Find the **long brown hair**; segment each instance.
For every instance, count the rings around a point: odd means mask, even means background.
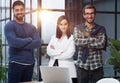
[[[58,26],[62,20],[66,19],[68,23],[68,25],[67,32],[66,32],[68,39],[71,35],[70,26],[70,22],[68,18],[64,15],[63,15],[59,17],[57,21],[57,23],[56,36],[57,38],[61,38],[62,34],[62,32],[59,28]]]

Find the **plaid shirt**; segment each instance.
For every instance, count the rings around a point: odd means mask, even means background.
[[[74,37],[75,45],[78,46],[78,56],[77,65],[81,68],[83,68],[87,70],[89,69],[92,70],[96,69],[100,67],[102,67],[103,63],[102,62],[102,49],[105,45],[106,38],[104,37],[106,37],[105,34],[107,33],[98,32],[100,33],[98,33],[94,36],[88,38],[84,37],[84,30],[86,31],[90,31],[86,28],[85,24],[82,24],[78,25],[78,26],[74,28],[73,37]],[[82,51],[82,47],[85,47],[83,46],[87,46],[87,47],[89,50],[89,56],[87,58],[86,63],[84,63],[81,61],[82,53],[83,53]],[[90,32],[94,31],[97,27],[103,28],[105,31],[105,28],[104,27],[97,24],[95,24],[95,26]],[[95,40],[97,37],[99,41],[96,42]],[[79,28],[82,27],[83,27],[83,30]]]

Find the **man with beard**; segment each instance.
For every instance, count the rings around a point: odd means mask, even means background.
[[[104,27],[95,23],[94,21],[96,14],[96,9],[93,5],[89,4],[87,5],[83,8],[83,17],[85,20],[85,22],[78,25],[74,28],[73,36],[74,38],[75,44],[78,48],[78,57],[76,65],[77,67],[77,73],[78,83],[95,83],[100,79],[103,77],[103,71],[102,54],[102,50],[105,50],[106,46],[107,37],[106,35],[106,31]]]
[[[32,79],[33,70],[35,61],[34,56],[34,48],[39,48],[40,46],[40,39],[37,29],[31,24],[24,22],[25,10],[25,6],[23,2],[19,1],[15,1],[13,4],[13,8],[14,20],[11,21],[6,24],[5,27],[4,32],[5,30],[5,36],[8,42],[9,48],[9,58],[8,75],[8,83],[15,83],[31,81]]]

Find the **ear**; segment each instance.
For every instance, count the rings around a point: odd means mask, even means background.
[[[85,15],[83,14],[82,15],[85,19]]]

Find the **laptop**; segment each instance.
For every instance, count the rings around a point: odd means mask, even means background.
[[[40,66],[41,76],[43,80],[44,83],[72,83],[72,81],[70,77],[68,68],[59,67],[55,67],[54,65],[54,67],[44,66]]]

